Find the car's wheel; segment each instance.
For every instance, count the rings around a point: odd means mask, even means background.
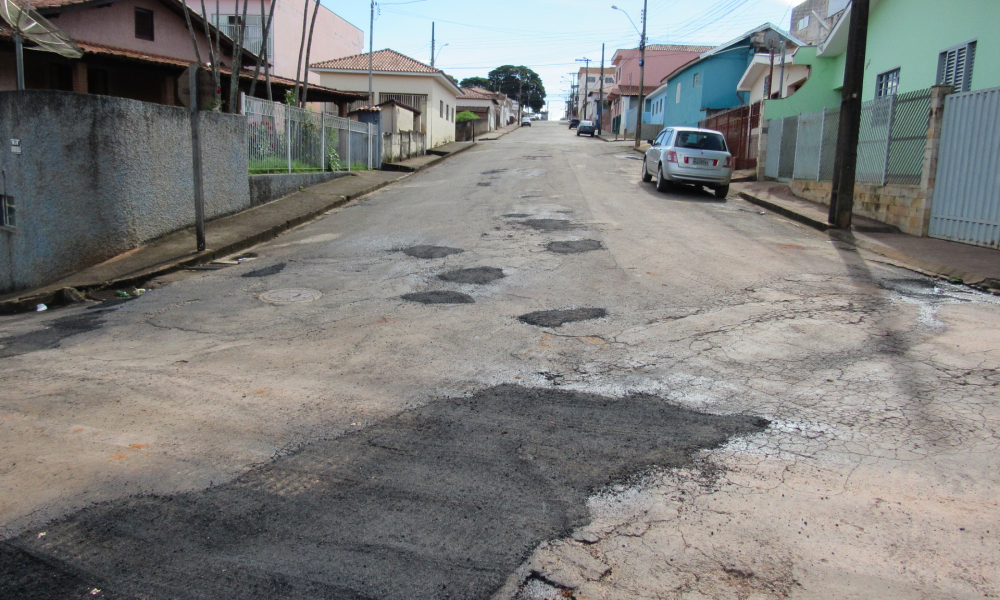
[[[658,172],[656,186],[657,191],[662,192],[666,192],[670,189],[670,184],[664,176],[661,163],[658,167]]]
[[[715,188],[714,193],[717,198],[722,199],[726,198],[729,192],[729,184]]]
[[[641,177],[642,181],[647,183],[652,180],[652,175],[648,171],[646,159],[644,157],[642,165],[642,175]]]
[[[578,131],[576,135],[579,136],[580,136],[580,132]]]
[[[595,135],[595,133],[593,132],[589,135],[592,137],[596,136]]]

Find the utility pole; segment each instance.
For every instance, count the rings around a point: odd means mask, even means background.
[[[839,127],[828,223],[840,229],[850,229],[853,209],[854,191],[856,176],[857,150],[861,116],[867,36],[870,4],[868,0],[853,0],[851,14]]]
[[[644,70],[646,42],[647,6],[649,0],[644,0],[644,6],[642,14],[642,29],[640,43],[640,77],[638,98],[639,102],[637,110],[637,125],[635,139],[635,148],[639,147],[641,138],[643,119],[643,106],[645,98],[644,91]]]
[[[431,52],[431,57],[430,66],[434,68],[435,56],[435,22],[432,22],[432,29]]]
[[[369,39],[370,44],[369,59],[369,106],[374,106],[373,77],[373,29],[375,10],[375,0],[371,0],[370,24]]]
[[[586,115],[588,91],[589,66],[590,58],[583,58],[581,59],[576,59],[577,62],[585,62],[584,88],[584,92],[582,96],[582,103],[581,120],[586,120]]]
[[[603,98],[604,74],[605,44],[602,43],[601,68],[600,70],[599,89],[599,101],[597,109],[597,128],[599,135],[602,131],[603,123]]]

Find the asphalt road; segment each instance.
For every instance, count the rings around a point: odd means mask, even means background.
[[[561,123],[536,123],[412,176],[259,248],[242,264],[169,277],[138,299],[0,318],[0,528],[0,598],[640,598],[968,598],[1000,595],[997,524],[1000,306],[993,297],[924,278],[744,203],[691,189],[662,194],[639,182],[639,157],[627,145],[577,137]]]

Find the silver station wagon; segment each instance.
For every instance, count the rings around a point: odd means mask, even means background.
[[[713,189],[716,197],[725,198],[729,191],[733,162],[724,137],[719,131],[681,127],[671,127],[663,130],[651,144],[651,148],[646,151],[643,162],[642,181],[648,182],[657,177],[656,190],[666,192],[672,184],[691,184]]]

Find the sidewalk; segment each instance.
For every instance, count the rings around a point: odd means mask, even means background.
[[[744,199],[772,211],[826,233],[833,238],[881,255],[930,275],[955,280],[1000,295],[1000,250],[925,237],[919,237],[900,233],[891,226],[856,215],[852,216],[852,231],[833,230],[827,222],[828,207],[794,196],[786,185],[775,182],[750,182],[732,183],[731,189]]]
[[[519,128],[521,124],[514,123],[479,136],[476,141],[493,141]]]
[[[383,163],[383,169],[389,171],[414,172],[442,161],[451,156],[464,151],[475,145],[475,142],[453,142],[434,148],[428,149],[426,154],[401,161],[393,163]]]
[[[121,288],[139,284],[154,277],[223,257],[272,239],[290,229],[320,216],[326,212],[405,177],[405,173],[381,171],[357,171],[346,177],[338,178],[244,212],[211,221],[206,226],[206,251],[196,252],[195,232],[193,228],[174,233],[105,262],[74,273],[41,288],[0,296],[0,314],[31,310],[38,304],[54,305],[72,301],[77,291],[93,291],[109,288]]]

